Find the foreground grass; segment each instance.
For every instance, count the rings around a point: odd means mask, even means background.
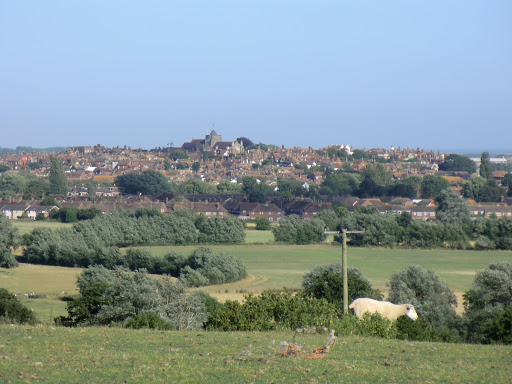
[[[389,383],[509,383],[512,372],[512,347],[453,344],[426,343],[351,337],[342,337],[324,359],[311,360],[303,357],[289,358],[280,357],[280,340],[293,341],[291,332],[248,333],[188,332],[133,331],[114,328],[62,328],[11,326],[1,325],[0,330],[0,381],[8,383],[42,382],[55,383],[162,383],[166,382],[187,383],[372,383],[380,382]],[[299,335],[296,341],[301,343],[303,353],[325,345],[326,335]]]

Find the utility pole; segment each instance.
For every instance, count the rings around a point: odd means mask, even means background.
[[[348,273],[347,252],[347,233],[361,233],[365,232],[364,230],[360,231],[349,231],[345,228],[341,230],[342,238],[342,267],[343,289],[343,313],[348,315]],[[339,231],[324,231],[325,234],[339,234]]]

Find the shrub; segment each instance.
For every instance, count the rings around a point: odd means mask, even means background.
[[[440,336],[425,319],[418,319],[414,321],[407,316],[400,316],[394,324],[397,333],[396,338],[405,340],[426,341],[434,342],[443,340]]]
[[[131,329],[140,329],[144,328],[149,329],[168,330],[172,329],[171,325],[163,320],[158,314],[151,312],[146,312],[129,319],[125,322],[124,327]]]
[[[429,270],[425,271],[419,266],[411,266],[406,269],[394,273],[391,278],[390,283],[389,301],[398,304],[410,303],[414,305],[420,319],[425,319],[434,329],[448,334],[452,333],[454,338],[461,329],[461,319],[457,316],[453,306],[457,303],[455,294],[451,290],[446,283],[440,280],[439,276],[434,272]]]
[[[306,274],[303,279],[302,286],[305,294],[310,295],[318,299],[325,298],[328,302],[336,305],[341,309],[343,306],[343,277],[341,264],[331,264],[331,265],[317,266],[313,271]],[[358,269],[351,267],[347,267],[348,285],[348,297],[349,303],[353,300],[359,297],[368,297],[381,300],[383,296],[379,290],[373,289],[368,279],[366,279]]]
[[[490,265],[488,269],[477,273],[471,289],[464,296],[464,300],[465,312],[464,316],[467,332],[467,341],[472,342],[490,342],[493,340],[497,342],[501,339],[506,339],[507,335],[500,331],[500,324],[505,324],[508,318],[505,314],[512,305],[512,264],[508,263],[496,263]]]
[[[25,306],[17,299],[15,295],[3,288],[0,288],[0,323],[32,324],[36,324],[37,320],[33,312]]]
[[[229,300],[213,309],[210,317],[206,325],[208,329],[228,331],[265,331],[277,329],[293,329],[306,326],[331,326],[337,318],[338,312],[337,308],[323,299],[318,299],[303,295],[299,293],[295,295],[289,290],[278,292],[268,290],[263,292],[259,296],[247,295],[243,303]]]
[[[12,254],[10,250],[10,249],[0,246],[0,268],[4,268],[8,269],[18,267],[19,265],[18,261],[15,258]]]
[[[512,307],[508,307],[500,314],[494,317],[488,325],[484,327],[482,334],[482,342],[486,344],[492,343],[493,344],[512,344]]]
[[[187,261],[187,267],[183,268],[180,273],[180,279],[184,281],[187,285],[196,287],[204,285],[222,284],[237,281],[247,276],[246,267],[240,259],[223,253],[215,254],[209,248],[201,247],[195,250],[190,256]]]
[[[262,217],[258,217],[254,220],[256,225],[255,229],[258,230],[267,230],[271,229],[271,225],[269,219]]]
[[[396,330],[388,319],[383,318],[381,315],[367,313],[363,315],[362,319],[359,319],[355,316],[348,314],[343,316],[333,324],[332,328],[334,328],[338,336],[349,335],[355,335],[367,337],[379,337],[389,339],[396,337]]]
[[[206,312],[204,303],[197,295],[189,294],[181,283],[174,283],[168,279],[155,280],[149,277],[145,271],[132,272],[123,267],[117,267],[112,271],[100,266],[87,268],[78,278],[78,286],[80,290],[80,295],[67,304],[68,316],[56,318],[56,323],[67,326],[86,325],[107,325],[115,323],[135,328],[140,327],[145,327],[161,329],[201,329],[206,319]]]

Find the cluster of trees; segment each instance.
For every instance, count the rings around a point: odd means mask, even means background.
[[[122,265],[134,271],[144,269],[150,273],[157,274],[167,275],[178,278],[186,285],[190,287],[195,287],[228,283],[238,281],[246,277],[247,273],[246,267],[242,261],[238,258],[224,253],[215,254],[211,249],[204,247],[199,247],[188,256],[183,255],[176,252],[170,252],[162,257],[153,256],[149,250],[145,249],[132,248],[128,249]]]
[[[195,179],[190,179],[183,183],[179,184],[171,182],[160,172],[153,170],[148,170],[141,173],[132,172],[121,175],[116,178],[115,182],[121,192],[125,194],[138,195],[187,194],[214,194],[218,193],[237,194],[243,194],[243,189],[241,185],[232,183],[226,180],[216,185],[211,184],[207,182]]]
[[[128,211],[120,211],[108,216],[98,216],[91,220],[83,221],[74,224],[72,228],[65,228],[54,230],[47,228],[37,228],[22,238],[25,246],[23,260],[30,263],[40,264],[85,267],[95,264],[103,265],[109,268],[125,263],[118,247],[144,246],[151,245],[181,245],[221,243],[233,244],[243,243],[245,236],[243,224],[234,217],[204,219],[195,216],[192,212],[184,211],[163,215],[157,211],[140,209],[134,212]]]
[[[302,220],[296,215],[290,215],[279,220],[279,225],[272,228],[275,241],[280,242],[294,244],[311,244],[321,242],[325,240],[326,236],[324,232],[325,224],[322,220],[318,219]]]
[[[391,172],[387,171],[380,163],[373,166],[368,166],[360,174],[340,171],[338,172],[328,172],[323,183],[320,185],[319,195],[350,195],[362,198],[381,196],[386,196],[412,198],[419,196],[423,198],[434,198],[443,190],[448,188],[449,184],[447,180],[441,176],[435,175],[429,175],[422,177],[414,176],[410,176],[400,180],[393,180]]]

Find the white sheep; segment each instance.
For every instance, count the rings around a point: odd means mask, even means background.
[[[360,320],[366,312],[373,313],[379,313],[384,318],[394,321],[399,317],[405,314],[413,320],[417,320],[418,316],[412,304],[395,304],[384,301],[379,301],[369,298],[358,298],[351,303],[349,307]]]

